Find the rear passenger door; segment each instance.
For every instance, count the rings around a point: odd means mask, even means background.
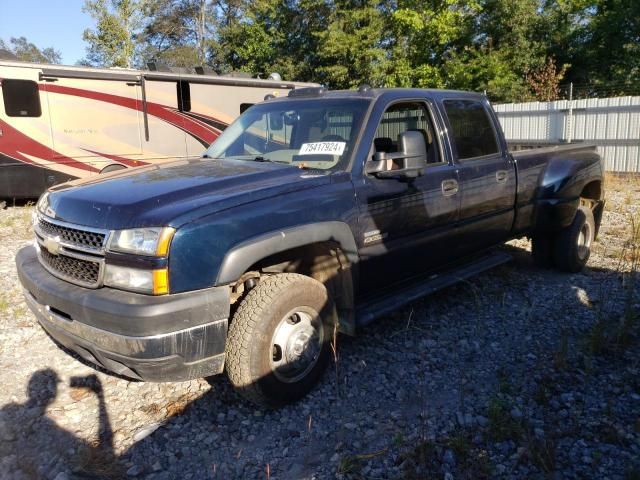
[[[477,99],[444,99],[443,104],[448,121],[451,144],[458,168],[461,194],[461,204],[459,218],[459,228],[456,238],[456,244],[459,254],[470,253],[500,242],[507,238],[511,230],[514,217],[514,206],[516,190],[516,179],[513,161],[506,150],[503,150],[488,102]]]
[[[374,153],[382,151],[389,153],[398,151],[398,137],[404,132],[412,130],[422,132],[427,145],[427,162],[421,176],[412,179],[378,178],[373,174],[363,174],[363,180],[356,185],[359,210],[358,225],[359,229],[360,279],[361,294],[384,288],[398,280],[421,274],[449,260],[451,249],[446,246],[454,230],[453,225],[457,217],[459,202],[456,167],[447,161],[439,135],[441,128],[437,122],[433,109],[427,101],[406,100],[393,103],[383,112],[372,142],[368,162],[372,159]]]

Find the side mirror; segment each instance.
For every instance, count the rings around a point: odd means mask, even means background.
[[[372,174],[379,178],[415,178],[421,175],[427,163],[427,151],[426,142],[423,134],[419,131],[406,131],[399,135],[399,143],[400,151],[391,153],[381,152],[376,152],[372,161],[367,162],[365,169],[366,173]],[[388,160],[399,160],[400,169],[388,169]]]

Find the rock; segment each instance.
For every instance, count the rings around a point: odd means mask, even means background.
[[[142,440],[153,433],[162,426],[162,423],[154,423],[146,426],[136,432],[133,437],[134,441],[138,442]]]
[[[126,475],[132,477],[136,477],[143,473],[144,472],[144,468],[142,466],[138,465],[133,465],[127,470]]]
[[[477,416],[476,417],[476,421],[481,427],[485,427],[488,425],[489,421],[486,417],[479,415]]]
[[[455,466],[456,462],[455,455],[453,451],[449,449],[447,449],[444,453],[443,458],[443,462],[448,465],[452,467]]]

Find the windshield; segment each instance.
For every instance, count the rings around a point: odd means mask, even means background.
[[[346,169],[356,138],[369,103],[366,99],[306,99],[284,102],[263,103],[250,108],[244,113],[210,146],[205,155],[211,158],[226,158],[241,159],[289,164],[302,168],[329,170]]]

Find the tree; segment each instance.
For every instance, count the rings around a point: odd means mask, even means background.
[[[387,23],[384,13],[378,6],[378,0],[336,0],[334,8],[330,10],[326,28],[313,33],[318,43],[316,74],[320,82],[334,88],[353,88],[364,83],[374,86],[384,86],[388,59],[383,44]]]
[[[527,73],[526,78],[526,82],[533,93],[537,101],[554,101],[560,99],[560,90],[559,86],[569,66],[565,64],[559,70],[554,58],[549,57],[544,65]]]
[[[388,86],[431,88],[441,88],[448,86],[445,67],[455,56],[471,43],[474,35],[473,20],[481,9],[476,1],[446,0],[421,1],[417,0],[398,0],[397,8],[389,7],[391,37],[387,41],[391,59],[387,82]]]
[[[1,39],[0,40],[0,48],[8,51],[16,56],[19,60],[28,62],[57,64],[61,63],[62,58],[60,52],[51,47],[40,49],[34,44],[30,42],[24,37],[11,37],[8,44]]]
[[[589,72],[588,80],[597,83],[637,85],[640,80],[640,3],[636,0],[599,0],[596,5],[594,13],[586,30],[585,40],[580,57],[580,66]]]
[[[139,39],[145,45],[141,55],[144,60],[156,60],[171,66],[190,67],[207,64],[207,53],[210,48],[216,26],[216,2],[208,0],[147,0],[143,8],[145,21]]]
[[[84,30],[83,38],[89,45],[85,63],[96,66],[117,67],[132,67],[136,46],[135,36],[140,24],[140,10],[143,0],[86,0],[83,10],[91,15],[96,21],[96,28]]]

